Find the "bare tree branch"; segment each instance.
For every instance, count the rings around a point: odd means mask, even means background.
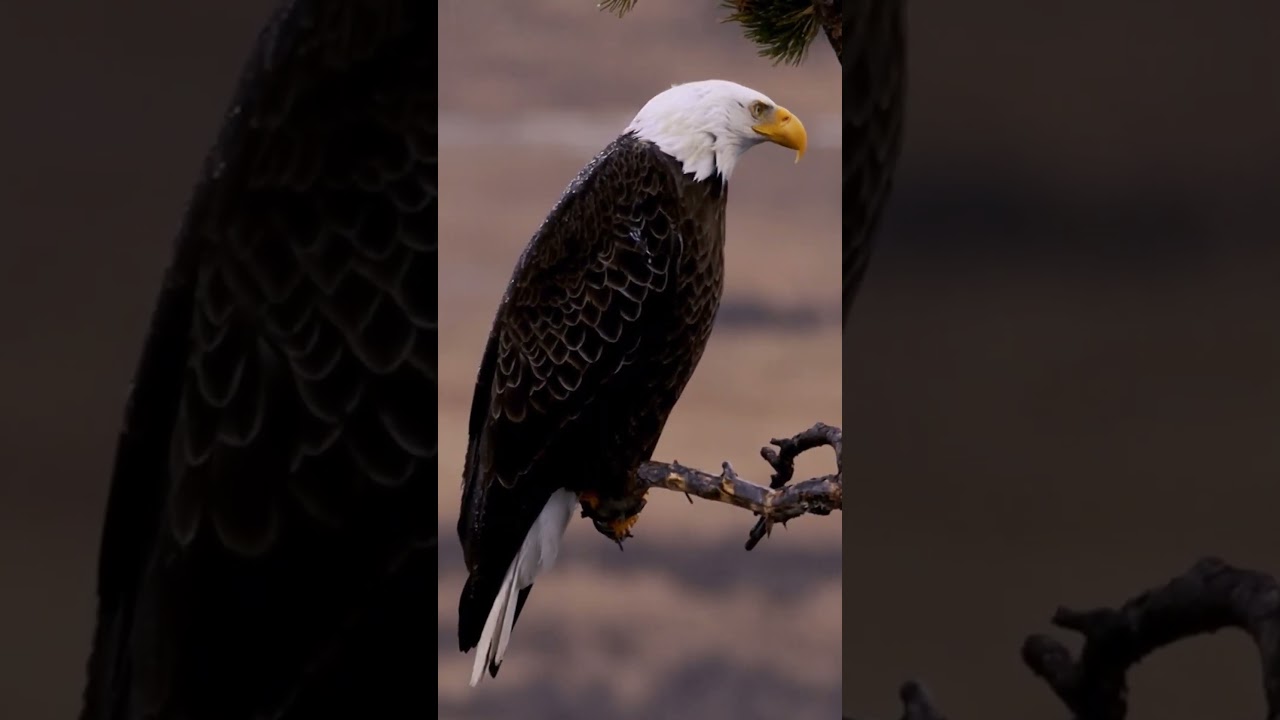
[[[775,523],[783,523],[805,514],[827,515],[836,510],[842,510],[842,434],[840,428],[818,423],[811,428],[790,438],[770,440],[777,449],[764,446],[760,454],[774,469],[770,487],[765,487],[743,480],[728,462],[723,463],[721,472],[715,475],[681,465],[677,462],[666,463],[656,462],[644,463],[638,472],[642,492],[655,487],[748,509],[761,517],[748,539],[746,549],[751,550],[770,530]],[[808,450],[823,446],[832,447],[836,458],[836,473],[808,479],[794,484],[788,484],[794,475],[794,462],[797,456]]]
[[[1269,574],[1236,568],[1216,558],[1203,558],[1182,575],[1157,588],[1142,593],[1119,607],[1077,611],[1059,607],[1052,620],[1055,626],[1081,633],[1086,640],[1079,657],[1074,660],[1069,650],[1054,638],[1040,634],[1028,636],[1022,647],[1022,658],[1033,673],[1045,680],[1077,720],[1124,720],[1128,710],[1127,671],[1155,651],[1184,639],[1229,628],[1241,629],[1252,638],[1259,650],[1268,720],[1280,720],[1280,584]],[[917,683],[905,683],[901,692],[904,709],[903,720],[944,720]]]

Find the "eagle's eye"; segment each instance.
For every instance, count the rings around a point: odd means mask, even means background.
[[[754,118],[759,119],[767,112],[769,108],[768,104],[761,101],[754,101],[750,106],[750,112]]]

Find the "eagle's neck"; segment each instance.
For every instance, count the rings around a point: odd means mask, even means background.
[[[638,116],[626,130],[640,139],[650,142],[680,163],[683,171],[701,182],[717,175],[724,182],[728,181],[741,154],[759,141],[745,139],[726,132],[717,133],[711,130],[699,130],[691,131],[677,123],[654,122]]]

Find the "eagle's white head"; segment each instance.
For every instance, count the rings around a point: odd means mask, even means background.
[[[682,163],[684,171],[701,181],[717,173],[727,182],[741,153],[760,143],[768,141],[797,151],[797,162],[807,146],[807,134],[800,120],[764,94],[736,83],[722,80],[706,80],[676,85],[653,97],[638,113],[626,129],[640,138],[650,141]]]

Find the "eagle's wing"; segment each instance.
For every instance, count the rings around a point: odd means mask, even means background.
[[[667,238],[674,223],[660,204],[652,203],[649,216],[624,217],[619,207],[611,236],[584,243],[587,238],[560,238],[566,242],[537,246],[532,262],[542,274],[526,273],[516,281],[497,327],[487,431],[492,442],[502,447],[502,452],[482,455],[480,471],[510,488],[529,470],[557,432],[567,423],[573,421],[630,359],[640,340],[645,310],[661,300],[669,282],[672,259]],[[623,198],[622,208],[645,207],[644,197]]]
[[[660,199],[672,192],[673,179],[667,166],[632,164],[630,157],[606,159],[552,211],[526,250],[497,314],[481,366],[473,400],[459,531],[471,576],[463,597],[459,639],[464,650],[475,645],[499,582],[554,486],[544,481],[531,487],[524,480],[565,427],[579,418],[604,389],[614,383],[638,346],[646,320],[667,309],[655,307],[665,302],[680,241],[677,219]],[[651,167],[631,184],[623,183],[623,167]]]
[[[672,207],[659,199],[673,192],[667,167],[624,157],[606,159],[579,189],[555,207],[528,246],[499,309],[479,375],[470,426],[470,448],[465,476],[469,496],[491,481],[511,488],[529,471],[555,435],[582,412],[629,360],[640,339],[647,306],[663,300],[680,242]],[[638,167],[652,168],[630,184],[622,180]]]
[[[138,369],[117,451],[99,560],[98,613],[83,719],[310,717],[317,706],[351,716],[378,716],[376,703],[401,701],[423,678],[396,686],[405,667],[393,644],[430,642],[425,626],[407,625],[434,597],[425,575],[435,569],[436,387],[436,71],[434,6],[417,0],[295,0],[285,3],[262,34],[185,218]]]
[[[854,0],[844,13],[844,49],[852,54],[842,64],[842,76],[850,101],[843,115],[842,187],[846,221],[844,232],[842,296],[843,300],[842,322],[847,325],[848,316],[864,277],[871,252],[873,237],[890,193],[893,173],[900,150],[904,118],[906,65],[905,48],[905,0]]]

